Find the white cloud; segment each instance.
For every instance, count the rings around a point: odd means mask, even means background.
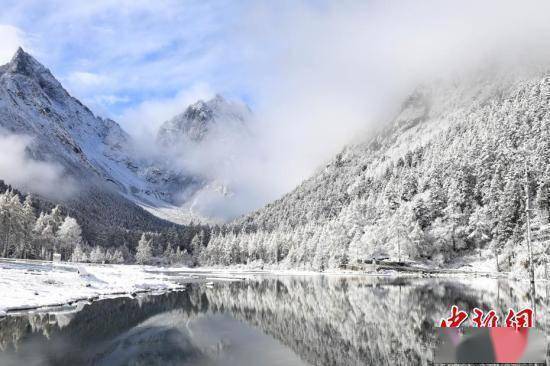
[[[506,69],[533,64],[548,65],[550,60],[550,23],[546,17],[550,12],[550,1],[445,1],[427,0],[406,2],[370,1],[346,1],[319,3],[289,1],[256,3],[242,19],[239,37],[232,39],[232,47],[243,50],[241,61],[247,71],[245,86],[257,101],[255,111],[259,122],[254,126],[255,142],[230,145],[211,146],[200,156],[188,155],[187,167],[195,161],[194,169],[210,175],[231,185],[237,197],[227,200],[209,192],[201,208],[206,212],[232,215],[252,210],[289,191],[354,139],[363,138],[369,127],[389,122],[407,93],[421,83],[453,75],[460,76],[484,67],[498,65]],[[236,163],[228,167],[214,163],[224,156],[231,156]]]
[[[24,36],[23,32],[19,29],[15,27],[10,25],[0,24],[0,65],[9,62],[15,53],[17,48],[24,45]]]
[[[81,71],[75,71],[70,74],[68,78],[68,82],[77,86],[85,87],[96,86],[104,84],[108,79],[104,76],[89,72]]]
[[[47,2],[36,0],[5,0],[0,13],[0,23],[8,22],[33,35],[32,44],[36,56],[54,71],[55,75],[68,83],[69,90],[84,101],[94,100],[96,95],[109,95],[132,98],[135,104],[148,100],[166,99],[180,91],[198,83],[214,84],[217,91],[224,92],[222,84],[230,78],[240,79],[235,70],[229,71],[239,51],[231,46],[228,38],[239,21],[239,15],[244,4],[224,0],[215,2],[190,0],[136,1],[111,1],[78,2],[65,0],[55,0]],[[99,106],[98,110],[110,112],[110,117],[120,114],[126,103]]]
[[[126,103],[131,101],[130,97],[125,96],[111,95],[99,95],[94,99],[96,103],[108,106],[111,105],[119,103]]]
[[[73,181],[63,176],[63,169],[59,166],[55,164],[31,159],[25,151],[33,139],[27,136],[10,134],[0,131],[0,179],[13,186],[23,191],[36,193],[51,198],[64,198],[69,196],[74,193],[76,187]]]
[[[550,9],[549,1],[450,1],[425,0],[405,2],[377,1],[349,1],[314,3],[289,1],[264,3],[256,8],[243,23],[248,45],[262,55],[247,60],[248,69],[252,71],[248,78],[258,100],[256,111],[262,124],[260,130],[261,141],[271,164],[259,174],[267,179],[280,182],[281,193],[289,190],[312,173],[314,169],[341,150],[346,143],[364,134],[369,127],[387,122],[409,92],[420,83],[441,77],[463,74],[494,63],[508,67],[533,63],[547,65],[550,60],[550,23],[547,19]]]

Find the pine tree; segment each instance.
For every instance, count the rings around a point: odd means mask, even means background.
[[[486,207],[477,207],[472,214],[469,219],[469,226],[470,234],[468,235],[468,239],[472,240],[476,246],[479,253],[481,248],[488,242],[492,239],[491,236],[491,225]]]
[[[408,236],[410,242],[409,249],[409,256],[412,258],[417,258],[424,257],[429,255],[428,250],[425,246],[426,242],[425,241],[425,235],[418,223],[414,223],[410,232]]]
[[[90,261],[93,263],[103,263],[106,261],[106,257],[105,252],[102,247],[98,246],[97,246],[95,247],[94,247],[90,254]]]
[[[71,262],[84,262],[88,261],[88,256],[84,250],[81,243],[79,241],[75,247],[72,253],[71,258]]]
[[[163,257],[166,262],[171,263],[173,262],[175,253],[171,243],[167,243],[166,248],[163,253]]]
[[[146,237],[145,232],[141,237],[140,242],[139,240],[135,258],[137,264],[150,264],[152,260],[152,255],[151,240]]]
[[[52,260],[52,256],[55,249],[55,234],[52,226],[47,222],[37,221],[37,225],[36,223],[34,231],[35,230],[37,234],[37,239],[40,246],[40,258],[47,260]]]
[[[50,217],[51,220],[50,225],[51,225],[54,232],[58,232],[57,231],[62,224],[64,220],[61,209],[62,208],[58,205],[51,210]]]
[[[15,246],[13,240],[13,238],[17,230],[17,221],[16,212],[17,208],[16,204],[17,195],[13,191],[9,190],[0,196],[0,233],[3,233],[2,242],[2,256],[7,257],[10,252],[14,250]]]
[[[113,254],[111,260],[112,263],[117,264],[122,264],[125,262],[123,254],[121,250],[120,249],[116,249]]]
[[[31,254],[34,244],[33,239],[33,229],[36,222],[36,219],[34,207],[32,205],[32,197],[28,194],[24,202],[22,212],[22,226],[23,244],[21,250],[21,257],[25,259]]]
[[[19,195],[11,193],[13,194],[10,196],[8,204],[10,212],[10,227],[9,229],[11,234],[10,245],[12,249],[12,256],[17,257],[21,257],[25,241],[24,228],[24,215],[23,206],[21,203]]]
[[[191,246],[193,261],[196,264],[198,264],[202,249],[203,249],[202,244],[201,236],[197,233],[193,238],[191,242]]]

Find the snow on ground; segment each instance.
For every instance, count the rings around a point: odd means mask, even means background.
[[[340,270],[321,273],[307,270],[294,270],[271,268],[254,268],[237,266],[218,268],[191,268],[181,267],[171,268],[131,265],[108,265],[84,264],[0,259],[0,317],[9,312],[52,306],[59,306],[82,300],[90,300],[111,296],[126,296],[137,292],[150,291],[166,291],[182,289],[187,283],[203,283],[210,286],[213,282],[232,281],[265,275],[290,276],[341,275],[369,275],[368,273]],[[450,274],[441,274],[459,277],[461,272],[466,277],[474,273],[497,274],[503,277],[509,277],[509,273],[497,273],[490,267],[494,265],[483,256],[477,256],[458,261],[452,266],[458,273]],[[389,275],[406,276],[407,272],[390,271],[386,273],[372,273],[373,276]]]
[[[64,305],[79,300],[89,300],[112,295],[125,295],[143,291],[164,291],[182,289],[185,283],[190,282],[202,281],[206,282],[206,278],[188,273],[180,273],[176,275],[168,273],[162,268],[132,265],[104,265],[65,263],[56,263],[41,261],[7,260],[0,260],[0,316],[5,315],[6,312],[40,307]],[[217,280],[216,275],[208,274],[208,281]],[[228,274],[218,280],[228,280]]]
[[[186,205],[178,206],[167,203],[159,199],[155,199],[150,197],[137,197],[130,195],[126,195],[126,197],[151,214],[165,220],[183,225],[187,225],[191,223],[212,224],[210,225],[220,224],[220,221],[208,218],[195,212],[189,207]]]
[[[123,296],[142,291],[165,291],[182,289],[186,283],[199,282],[209,286],[212,282],[233,281],[263,275],[289,275],[293,276],[314,275],[322,275],[318,272],[295,270],[256,270],[249,268],[189,268],[183,267],[171,268],[131,265],[107,265],[38,261],[0,259],[0,317],[8,312],[53,306],[59,306],[82,300],[90,300],[110,296]],[[338,276],[346,273],[337,272]]]
[[[459,269],[464,271],[481,272],[496,272],[496,262],[493,253],[488,249],[484,249],[479,252],[475,252],[465,255],[454,260],[449,266],[450,268]]]

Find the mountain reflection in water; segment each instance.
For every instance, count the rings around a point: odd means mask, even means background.
[[[530,299],[527,291],[516,283],[479,278],[468,280],[411,280],[362,277],[313,276],[305,277],[271,277],[265,276],[238,282],[216,283],[212,288],[197,284],[189,285],[185,291],[131,298],[106,299],[84,306],[82,310],[62,313],[33,313],[11,316],[0,320],[0,365],[198,365],[282,365],[431,365],[435,338],[434,327],[442,317],[448,316],[450,306],[454,304],[470,313],[475,306],[485,310],[494,309],[501,313],[510,308],[530,307]],[[536,323],[544,326],[545,298],[536,298],[538,313]]]

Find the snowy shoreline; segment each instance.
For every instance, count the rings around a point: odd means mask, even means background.
[[[464,278],[480,277],[499,278],[515,281],[523,281],[527,278],[512,276],[508,273],[490,272],[461,269],[447,269],[443,270],[426,267],[392,269],[383,267],[382,271],[370,273],[350,270],[327,271],[323,272],[269,268],[217,267],[188,268],[184,267],[161,267],[133,265],[58,263],[39,261],[0,259],[0,291],[3,295],[0,299],[0,317],[10,314],[44,308],[62,307],[84,301],[93,301],[109,297],[134,296],[139,293],[179,291],[184,290],[186,285],[190,283],[210,284],[214,282],[237,281],[252,277],[272,275],[279,276],[350,276],[423,278],[427,277]]]
[[[60,307],[77,303],[83,301],[91,301],[114,296],[134,296],[139,293],[150,292],[163,292],[184,290],[187,283],[208,283],[215,281],[239,280],[235,277],[231,277],[226,274],[222,276],[206,273],[202,275],[193,271],[171,274],[167,269],[159,267],[132,265],[110,265],[63,263],[55,263],[44,261],[35,261],[0,259],[0,317],[20,311],[28,311],[41,308]]]

